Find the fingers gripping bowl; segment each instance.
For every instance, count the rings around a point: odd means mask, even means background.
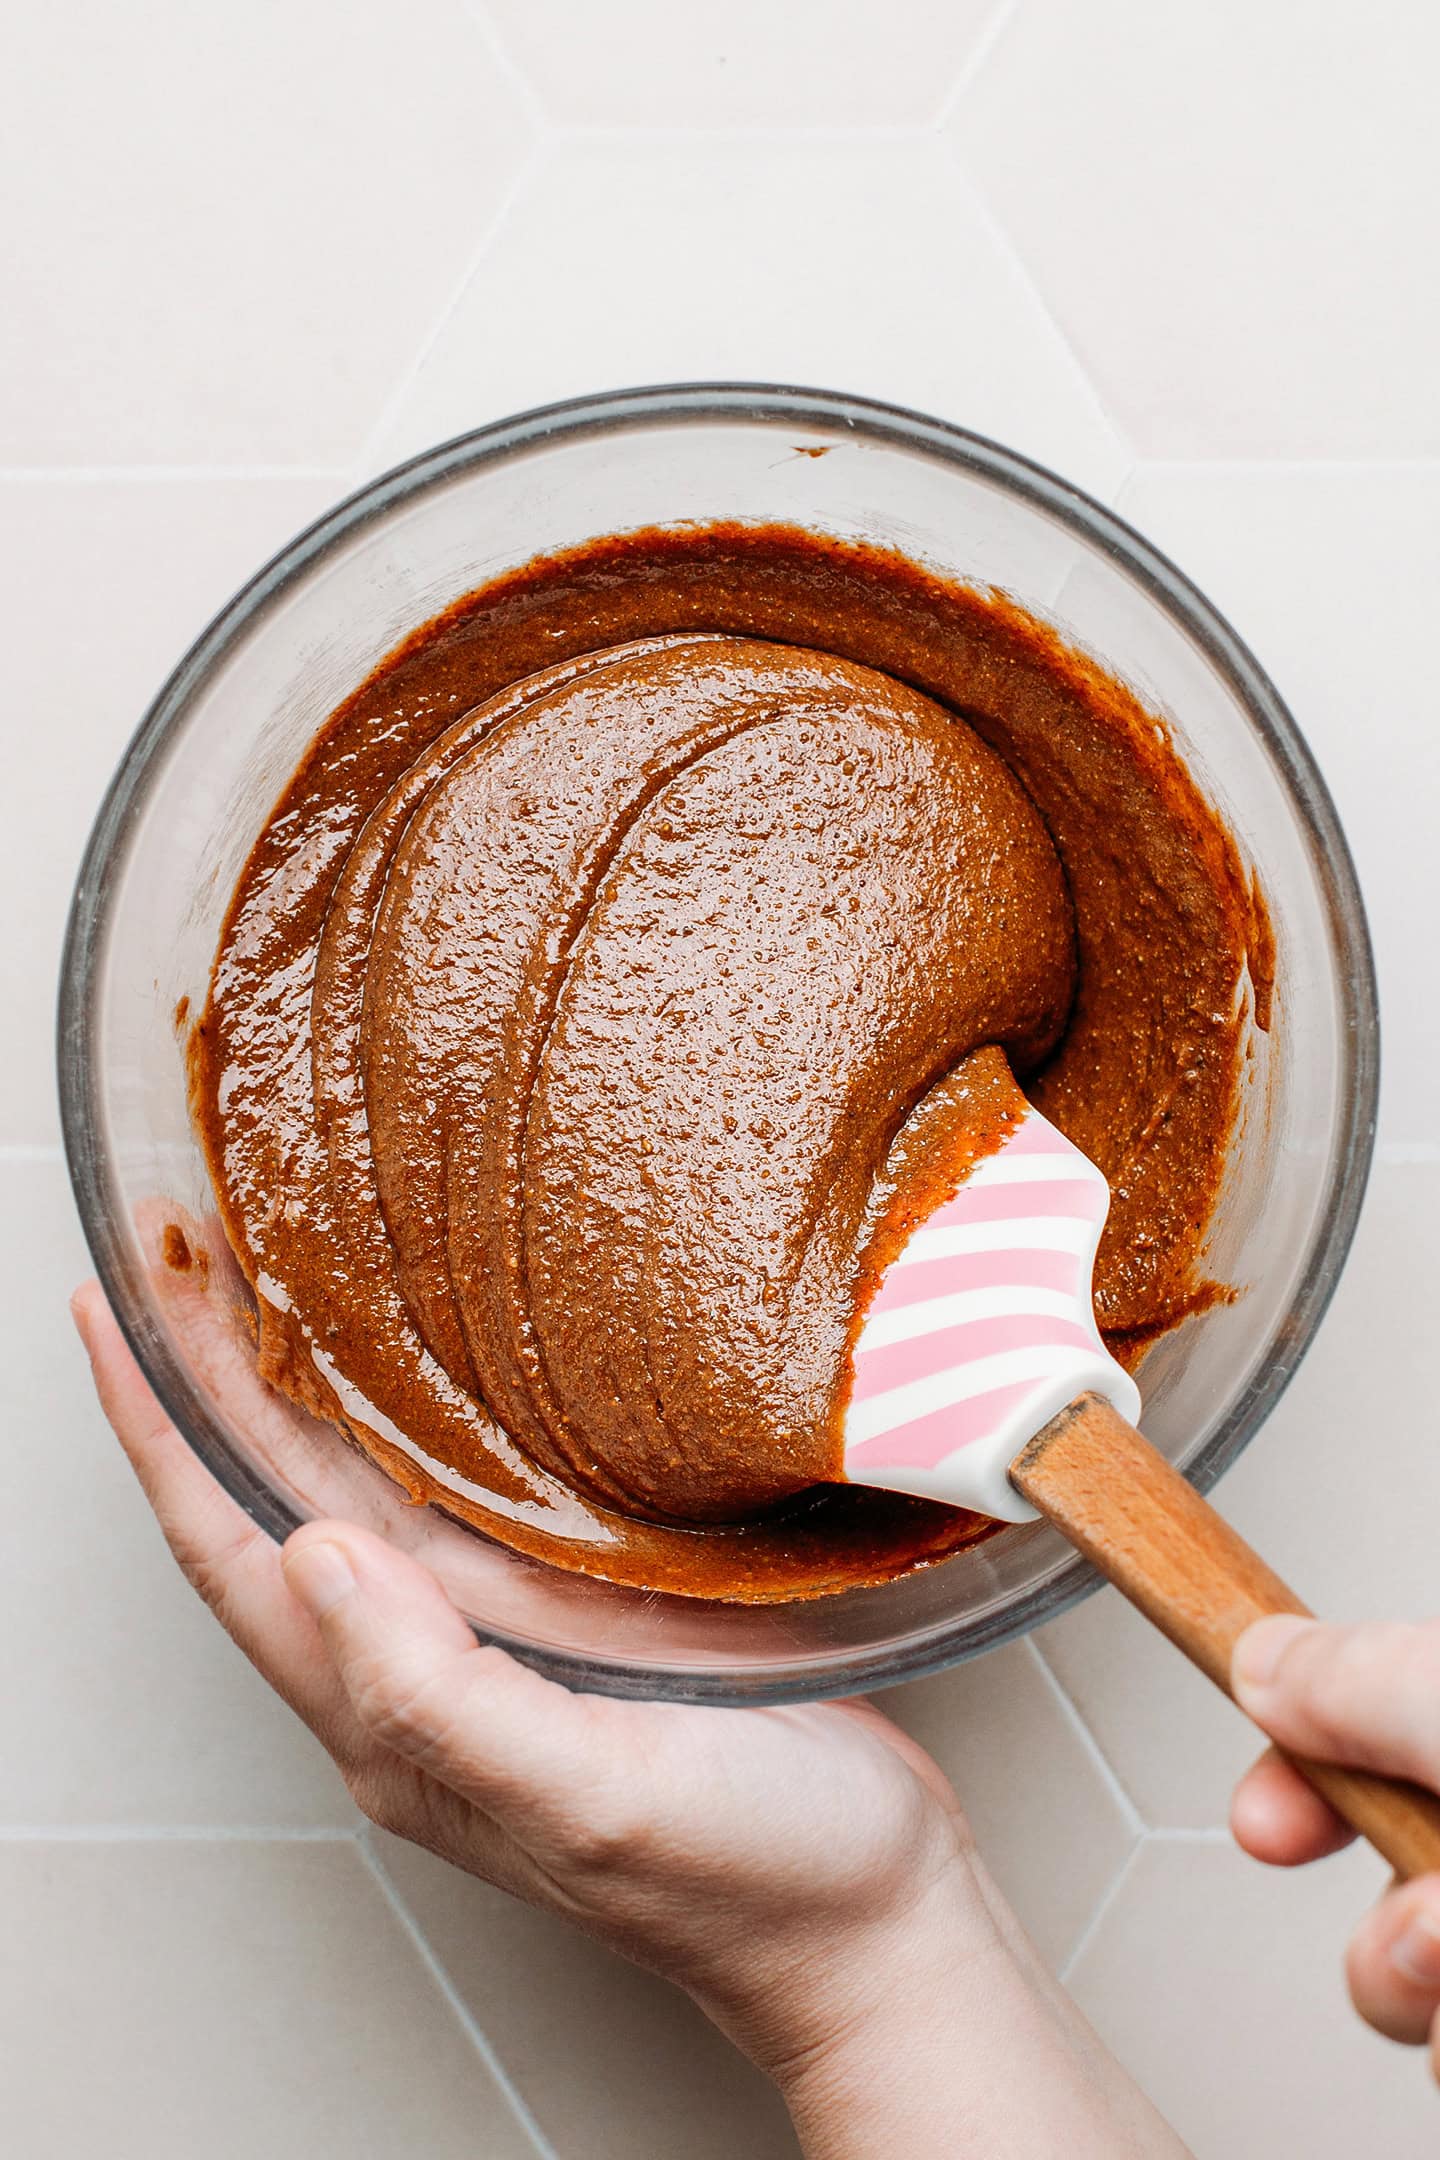
[[[1150,1350],[1144,1369],[1148,1432],[1196,1481],[1207,1485],[1259,1427],[1313,1333],[1347,1249],[1368,1162],[1376,1077],[1374,994],[1363,917],[1335,815],[1291,720],[1235,636],[1183,579],[1108,513],[1009,453],[924,418],[817,392],[706,386],[616,394],[525,417],[460,440],[377,482],[294,543],[231,604],[177,670],[141,728],[102,810],[78,886],[61,992],[61,1086],[71,1172],[98,1267],[140,1359],[189,1442],[256,1519],[277,1536],[317,1512],[341,1513],[380,1528],[433,1565],[478,1629],[577,1684],[632,1693],[750,1701],[852,1691],[940,1666],[1031,1626],[1088,1587],[1089,1575],[1041,1525],[1011,1529],[940,1566],[807,1603],[753,1608],[658,1595],[559,1572],[475,1535],[434,1508],[412,1509],[384,1473],[261,1382],[190,1113],[175,1014],[199,1009],[234,882],[305,748],[334,706],[413,628],[508,568],[610,534],[731,520],[798,525],[817,535],[893,548],[958,583],[999,588],[1112,671],[1168,722],[1189,769],[1264,879],[1278,955],[1272,1026],[1254,1037],[1205,1263],[1244,1295],[1192,1318]]]

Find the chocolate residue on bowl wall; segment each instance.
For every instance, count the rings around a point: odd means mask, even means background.
[[[198,1287],[203,1291],[208,1280],[211,1256],[202,1244],[193,1244],[180,1224],[172,1221],[164,1224],[159,1232],[159,1253],[162,1264],[174,1274],[189,1274],[193,1271]]]
[[[1097,1316],[1122,1357],[1226,1292],[1206,1279],[1201,1256],[1236,1111],[1247,966],[1259,1019],[1273,965],[1263,910],[1226,829],[1192,782],[1164,727],[1102,668],[1001,597],[945,583],[896,555],[777,527],[710,526],[606,539],[508,574],[417,631],[330,717],[255,845],[227,917],[205,1014],[191,1035],[192,1091],[227,1234],[259,1300],[262,1370],[303,1404],[344,1425],[405,1487],[527,1553],[622,1582],[713,1597],[778,1601],[885,1579],[974,1542],[989,1524],[896,1495],[803,1486],[806,1435],[860,1295],[860,1230],[883,1214],[894,1147],[923,1168],[923,1116],[977,1043],[1005,1043],[1031,1099],[1102,1167],[1114,1196],[1096,1273]],[[733,1398],[742,1467],[776,1403],[777,1503],[734,1523],[685,1515],[685,1450],[719,1436]],[[809,1377],[798,1395],[776,1348],[793,1305]],[[998,973],[974,973],[989,937]],[[776,1266],[750,1264],[773,1236]]]

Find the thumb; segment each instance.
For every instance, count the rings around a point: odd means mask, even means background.
[[[315,1621],[355,1715],[372,1738],[498,1817],[573,1776],[581,1736],[581,1701],[491,1645],[481,1645],[432,1572],[374,1535],[347,1523],[322,1520],[294,1532],[282,1551],[286,1585]]]
[[[1374,1623],[1341,1627],[1290,1615],[1265,1618],[1247,1630],[1236,1646],[1231,1680],[1237,1702],[1274,1740],[1292,1753],[1403,1777],[1440,1789],[1440,1624]]]

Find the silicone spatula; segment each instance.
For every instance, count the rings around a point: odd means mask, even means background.
[[[1142,1407],[1136,1382],[1112,1359],[1097,1330],[1092,1303],[1092,1266],[1111,1197],[1100,1169],[1031,1106],[1008,1138],[920,1223],[883,1272],[853,1346],[853,1378],[844,1423],[844,1469],[849,1481],[931,1498],[1017,1523],[1045,1516],[1227,1694],[1232,1650],[1244,1628],[1262,1615],[1310,1610],[1135,1428]],[[1300,1759],[1295,1765],[1323,1797],[1405,1877],[1440,1868],[1440,1802],[1416,1786],[1357,1770]]]

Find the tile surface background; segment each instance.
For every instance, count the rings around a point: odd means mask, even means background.
[[[1284,1570],[1338,1613],[1433,1610],[1440,1452],[1424,1345],[1440,1260],[1440,1117],[1433,928],[1440,906],[1432,613],[1440,576],[1440,288],[1430,267],[1440,189],[1427,89],[1440,62],[1440,16],[1422,0],[1186,4],[1145,0],[740,0],[726,11],[578,0],[259,0],[242,9],[61,0],[6,15],[0,406],[0,582],[10,614],[0,865],[7,1055],[0,1070],[0,1396],[11,1441],[0,1543],[0,1616],[11,1651],[0,1797],[0,2053],[16,2160],[266,2151],[284,2160],[344,2154],[783,2155],[795,2150],[773,2095],[679,1998],[579,1939],[359,1826],[339,1780],[179,1583],[92,1403],[63,1302],[85,1263],[58,1153],[48,1040],[58,939],[77,850],[116,755],[171,661],[242,578],[330,499],[413,448],[519,407],[586,388],[694,374],[813,379],[920,405],[1014,443],[1121,507],[1220,602],[1288,696],[1338,798],[1367,890],[1387,1012],[1380,1160],[1348,1273],[1304,1372],[1220,1499]],[[1108,2038],[1204,2156],[1431,2154],[1440,2120],[1420,2065],[1355,2026],[1338,1977],[1342,1935],[1379,1880],[1364,1854],[1297,1878],[1264,1875],[1225,1841],[1226,1790],[1250,1747],[1241,1723],[1107,1594],[1017,1647],[894,1695],[891,1706],[953,1772],[1004,1887]],[[1349,1500],[1349,1462],[1362,1443],[1376,1489],[1410,1493],[1407,1528]]]

